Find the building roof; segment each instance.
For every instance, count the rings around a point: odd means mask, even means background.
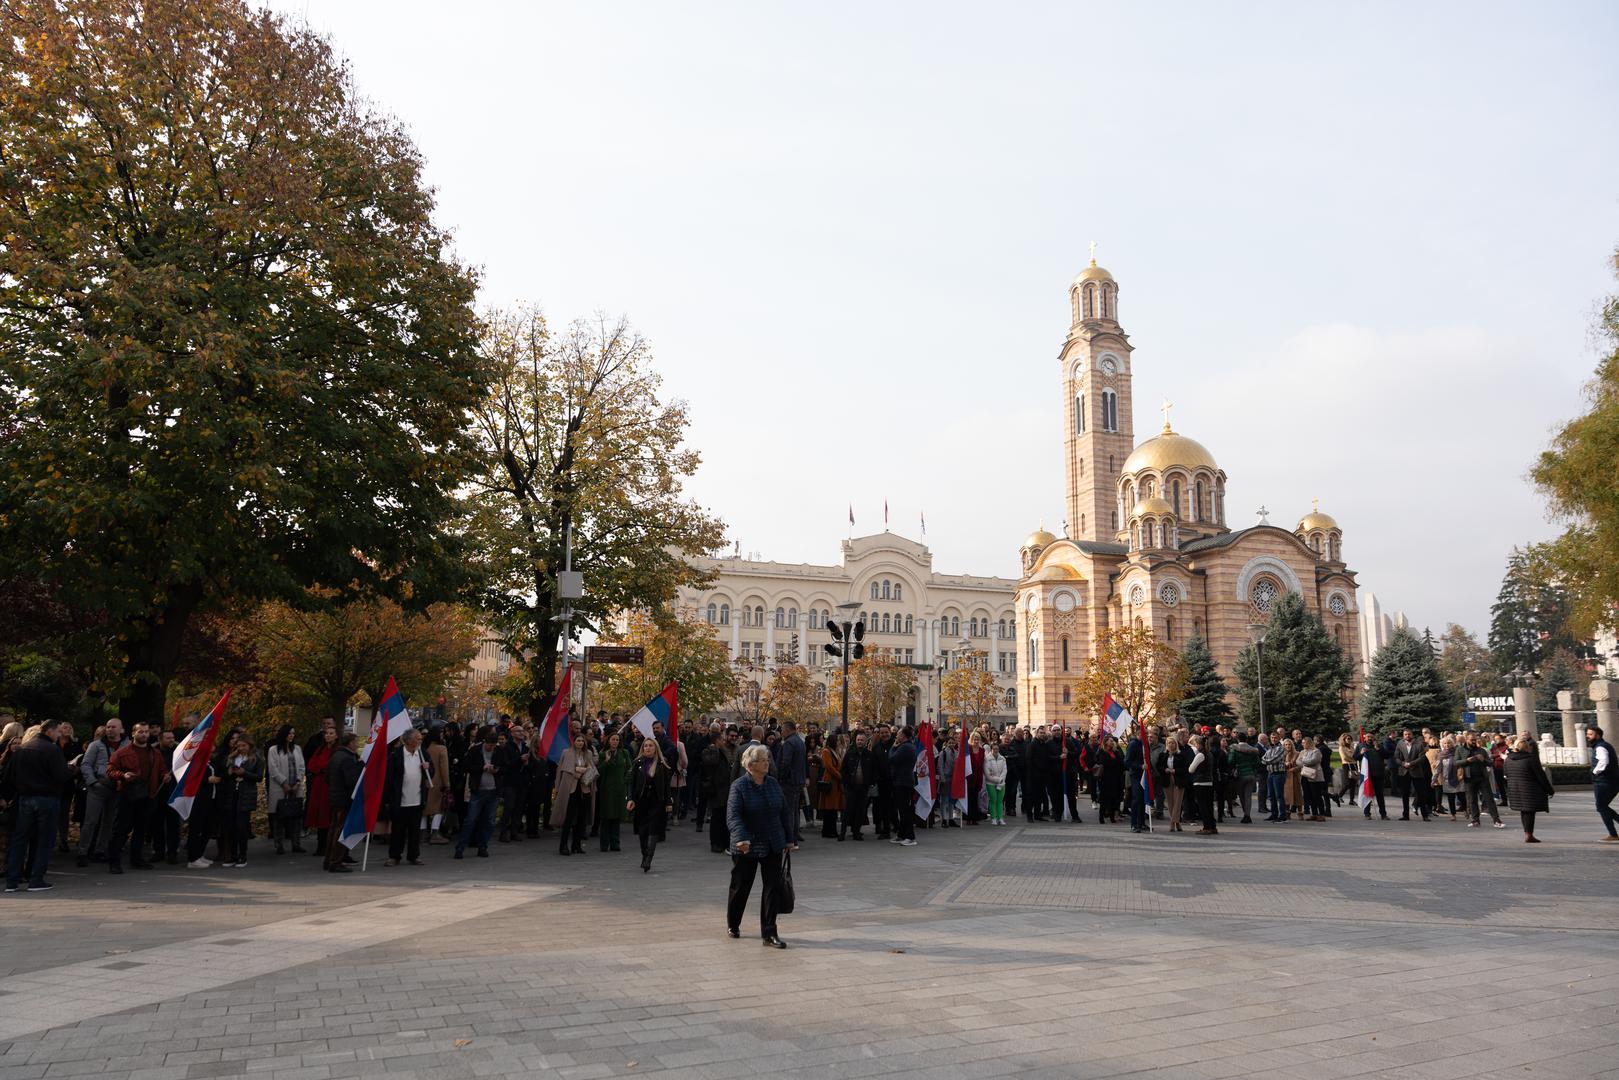
[[[1173,432],[1166,423],[1163,431],[1157,436],[1137,446],[1124,463],[1121,474],[1127,475],[1148,469],[1161,472],[1176,466],[1191,469],[1203,468],[1218,472],[1218,466],[1211,453],[1198,441]]]

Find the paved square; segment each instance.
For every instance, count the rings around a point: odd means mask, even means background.
[[[549,841],[496,846],[494,858],[452,861],[445,846],[427,848],[428,866],[332,877],[307,856],[259,857],[246,871],[54,872],[56,893],[5,897],[0,924],[0,1080],[92,1075],[110,1080],[171,1080],[252,1075],[270,1080],[468,1076],[724,1078],[743,1076],[1098,1077],[1162,1072],[1194,1077],[1619,1077],[1619,851],[1597,843],[1594,814],[1570,791],[1540,827],[1543,845],[1525,846],[1518,831],[1354,819],[1227,828],[1218,839],[1086,824],[924,831],[917,849],[812,837],[795,860],[800,911],[782,920],[785,953],[722,934],[727,866],[688,825],[660,850],[653,874],[641,875],[633,852],[560,858]]]

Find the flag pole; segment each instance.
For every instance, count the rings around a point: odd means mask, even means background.
[[[371,835],[368,831],[366,836],[365,847],[363,852],[361,865],[362,869],[362,873],[366,871],[368,863],[368,858]]]

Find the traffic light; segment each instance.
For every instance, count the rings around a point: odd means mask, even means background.
[[[841,657],[843,654],[841,647],[833,643],[825,643],[823,647],[827,655],[834,657]]]
[[[859,660],[865,656],[865,650],[862,643],[865,631],[865,626],[863,620],[854,623],[850,635],[853,641],[850,654],[850,659]]]

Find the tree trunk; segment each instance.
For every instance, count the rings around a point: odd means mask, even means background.
[[[165,721],[167,687],[177,667],[186,629],[200,599],[200,590],[193,588],[177,592],[152,623],[138,629],[131,629],[124,674],[125,681],[124,694],[119,703],[119,714],[128,727],[136,723],[163,725]]]

